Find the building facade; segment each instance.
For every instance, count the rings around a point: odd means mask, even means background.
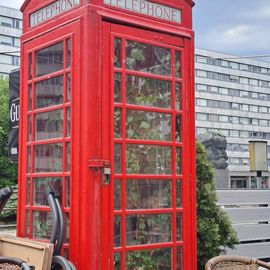
[[[231,188],[270,188],[270,172],[263,172],[261,177],[257,177],[256,173],[250,172],[249,159],[249,140],[263,140],[268,142],[267,151],[269,169],[270,167],[270,63],[246,58],[238,58],[234,56],[206,50],[196,49],[195,54],[195,80],[196,102],[196,130],[197,134],[211,131],[217,131],[225,135],[228,143],[227,152],[229,159],[229,184]]]
[[[20,38],[22,31],[22,15],[20,11],[16,9],[11,8],[2,6],[0,6],[0,76],[8,77],[10,71],[19,67],[20,60],[19,56],[20,46]]]

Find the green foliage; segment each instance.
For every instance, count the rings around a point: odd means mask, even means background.
[[[13,190],[13,193],[10,198],[7,202],[4,209],[5,209],[1,214],[1,220],[2,220],[6,223],[14,223],[16,220],[16,210],[15,210],[17,207],[17,197],[18,187],[16,186],[10,188]]]
[[[11,163],[8,157],[8,80],[4,79],[0,76],[0,188],[8,186],[12,186],[16,184],[17,180],[17,167],[16,165]]]
[[[213,168],[209,161],[207,160],[205,148],[202,144],[198,143],[197,142],[196,147],[197,192],[197,224],[198,256],[198,270],[203,270],[205,264],[210,258],[218,255],[224,251],[226,247],[233,248],[234,244],[239,243],[235,232],[232,227],[229,219],[225,212],[221,208],[216,205],[217,200],[215,188]]]

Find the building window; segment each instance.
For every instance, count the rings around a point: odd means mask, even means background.
[[[248,138],[249,136],[249,132],[247,131],[240,131],[240,137],[243,138]]]
[[[196,84],[196,89],[199,91],[207,91],[207,85],[200,84]]]
[[[267,127],[268,125],[268,121],[266,120],[260,120],[260,125],[263,126]]]
[[[232,165],[240,165],[240,159],[238,158],[229,158],[229,163]]]
[[[224,67],[229,67],[229,62],[225,60],[221,60],[221,66]]]
[[[196,73],[198,77],[208,78],[207,77],[207,72],[203,70],[196,70]]]
[[[243,178],[237,177],[231,177],[231,188],[232,188],[238,189],[247,188],[247,180],[244,176]]]
[[[221,115],[220,114],[219,119],[220,122],[224,122],[228,123],[229,121],[229,116],[225,115]]]
[[[249,79],[250,85],[254,86],[258,86],[259,84],[258,80],[254,79],[250,79],[250,81]]]
[[[0,25],[6,27],[12,27],[13,20],[11,19],[13,18],[11,18],[0,16]]]
[[[254,119],[253,117],[252,121],[252,125],[259,125],[259,120],[258,119]]]
[[[240,83],[243,84],[249,84],[249,79],[244,77],[240,77]]]
[[[245,104],[241,104],[241,110],[244,111],[249,111],[249,105]]]
[[[211,79],[215,80],[219,80],[219,74],[214,72],[208,72],[208,78]]]
[[[237,130],[230,130],[230,136],[233,137],[239,137],[239,131]]]
[[[219,88],[219,90],[220,94],[227,95],[229,94],[229,90],[226,88]]]
[[[210,122],[218,122],[219,120],[219,116],[215,114],[209,114],[208,119]]]
[[[259,99],[263,100],[267,100],[267,94],[261,94],[260,92],[259,97]]]
[[[240,108],[240,104],[238,103],[232,103],[232,109],[235,110],[239,110]]]
[[[242,118],[241,116],[240,120],[240,124],[247,125],[251,124],[250,123],[249,118]]]
[[[0,57],[0,63],[12,65],[13,64],[12,57],[11,55],[7,55],[1,54]]]
[[[210,91],[214,93],[218,93],[218,87],[214,86],[210,86]]]
[[[252,98],[257,99],[258,99],[259,95],[258,93],[254,92],[252,92],[251,95]]]
[[[258,106],[252,105],[250,105],[250,111],[253,112],[258,112]]]
[[[208,100],[208,106],[212,108],[218,108],[219,106],[219,102],[216,100]]]
[[[232,105],[231,107],[231,103],[227,102],[220,101],[219,104],[219,108],[226,109],[231,109]]]
[[[207,64],[207,57],[199,55],[197,55],[196,58],[196,62],[200,63]]]
[[[207,100],[205,99],[196,99],[196,102],[198,106],[206,107],[207,105]]]
[[[232,123],[235,124],[239,124],[239,117],[232,117]]]
[[[267,68],[262,68],[261,66],[261,73],[264,74],[268,74]]]
[[[196,116],[197,120],[203,121],[207,121],[207,114],[203,113],[197,113]]]
[[[229,64],[232,69],[239,69],[239,63],[231,62]]]
[[[248,65],[244,64],[240,64],[240,70],[244,71],[248,71]]]
[[[259,106],[259,111],[262,113],[267,113],[268,112],[268,108],[266,107],[261,106],[260,108]]]
[[[196,128],[197,134],[206,133],[207,132],[207,128]]]

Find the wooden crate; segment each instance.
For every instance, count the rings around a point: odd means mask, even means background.
[[[53,245],[49,243],[46,243],[38,241],[21,238],[13,236],[0,235],[0,256],[5,256],[14,257],[18,258],[27,262],[29,266],[34,266],[36,270],[50,270],[52,261],[53,251]]]

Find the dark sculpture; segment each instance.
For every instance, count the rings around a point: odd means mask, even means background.
[[[206,133],[198,134],[197,139],[197,140],[205,146],[207,153],[207,157],[208,159],[213,165],[216,169],[226,169],[228,166],[228,157],[226,151],[227,147],[227,143],[226,138],[223,134],[216,132],[208,132],[210,133]]]

